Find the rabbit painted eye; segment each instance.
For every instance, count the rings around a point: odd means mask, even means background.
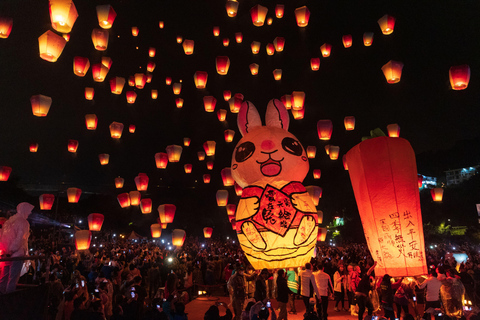
[[[243,162],[252,156],[255,150],[255,146],[253,142],[248,141],[241,144],[236,148],[235,155],[235,161],[238,162]]]
[[[283,149],[289,153],[297,156],[301,156],[303,152],[303,148],[300,143],[296,140],[290,137],[287,137],[282,140],[282,145]]]

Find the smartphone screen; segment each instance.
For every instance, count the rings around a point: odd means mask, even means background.
[[[271,302],[269,301],[267,301],[266,306],[267,308],[271,308]]]
[[[85,285],[85,284],[84,280],[81,280],[81,284],[83,288]]]
[[[131,297],[134,298],[135,298],[135,292],[132,291],[131,293]]]
[[[416,301],[416,297],[414,295],[413,297],[413,301]]]

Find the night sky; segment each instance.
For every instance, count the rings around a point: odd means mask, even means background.
[[[215,192],[222,187],[220,170],[229,166],[233,150],[241,136],[236,125],[236,115],[229,112],[225,122],[218,121],[216,113],[204,112],[203,96],[212,95],[217,99],[216,109],[229,109],[223,98],[223,90],[242,94],[257,107],[263,119],[268,100],[296,91],[305,91],[305,119],[291,121],[290,130],[304,146],[317,146],[317,157],[310,160],[310,171],[303,185],[317,184],[324,189],[324,201],[342,202],[342,193],[352,195],[351,189],[343,190],[349,178],[340,158],[374,128],[385,130],[388,124],[399,123],[402,137],[410,141],[416,153],[450,148],[456,141],[480,137],[478,127],[480,94],[478,77],[480,46],[478,38],[480,3],[472,1],[351,1],[285,1],[285,13],[282,19],[275,18],[274,9],[278,2],[241,0],[236,18],[227,17],[224,0],[109,1],[117,13],[106,51],[95,51],[91,38],[92,29],[99,28],[95,6],[107,2],[89,1],[74,1],[79,15],[61,56],[55,64],[39,58],[38,36],[51,29],[48,1],[4,0],[0,2],[0,16],[13,17],[13,29],[8,39],[0,39],[0,165],[13,167],[12,177],[27,189],[51,188],[52,192],[63,192],[69,187],[80,187],[84,192],[111,195],[135,190],[134,177],[142,171],[150,177],[149,189],[145,195],[154,198],[154,212],[147,220],[153,224],[157,206],[162,203],[175,203],[179,208],[177,214],[185,218],[195,216],[198,223],[216,223],[211,217],[212,211],[226,221],[226,215],[216,207]],[[93,82],[91,68],[83,79],[72,72],[74,56],[87,57],[92,65],[100,62],[103,55],[114,61],[105,82]],[[125,85],[121,95],[111,94],[108,80],[115,76],[127,78],[138,72],[145,72],[148,61],[156,62],[152,81],[141,90]],[[184,147],[180,163],[169,163],[166,170],[155,168],[154,155],[172,144],[183,145],[183,137],[191,137],[191,146]],[[451,66],[469,64],[472,78],[466,91],[453,91],[449,85],[448,71]],[[37,94],[49,95],[53,100],[48,116],[41,118],[32,115],[30,97]],[[388,85],[380,68],[390,60],[402,61],[404,65],[401,82]],[[267,7],[274,24],[254,27],[248,10],[258,3]],[[206,140],[217,141],[216,155],[206,159],[216,161],[212,171],[206,170],[206,161],[198,161],[197,154]],[[331,119],[334,126],[331,142],[319,141],[315,124],[321,119]],[[376,21],[386,13],[396,18],[395,31],[387,36],[382,34]],[[312,14],[306,29],[296,26],[294,9],[306,4]],[[172,87],[165,84],[165,77],[171,77],[174,82],[184,81],[180,97],[185,101],[182,109],[176,109]],[[228,76],[217,75],[215,67],[215,56],[229,56],[231,63]],[[278,36],[286,39],[284,51],[268,56],[264,47]],[[208,72],[207,89],[195,89],[193,75],[198,70]],[[114,120],[126,125],[120,140],[111,139],[108,127]],[[195,41],[194,53],[188,57],[176,40],[178,35]],[[339,160],[331,161],[323,150],[326,144],[341,146]],[[98,115],[98,128],[94,131],[86,130],[84,116],[90,113]],[[355,131],[345,131],[343,120],[345,116],[356,116]],[[321,57],[320,46],[328,42],[333,46],[330,58]],[[373,46],[364,47],[362,39],[364,32],[374,32]],[[138,95],[134,105],[127,104],[124,93],[133,89]],[[228,128],[236,131],[234,142],[226,143],[222,133]],[[77,154],[67,152],[68,139],[79,140]],[[84,87],[95,87],[95,98],[91,102],[84,98]],[[320,70],[315,72],[310,69],[310,60],[313,56],[321,58]],[[353,35],[353,47],[346,49],[341,42],[344,34]],[[125,187],[119,191],[114,188],[114,179],[117,175],[125,178]],[[110,164],[101,167],[98,158],[100,153],[110,153]],[[253,55],[250,47],[252,40],[261,42],[260,54]],[[279,67],[283,70],[282,81],[275,81],[271,72]],[[259,63],[259,75],[251,76],[249,68],[250,63]],[[210,185],[203,185],[202,176],[205,172],[213,175]],[[38,153],[29,153],[29,145],[32,141],[39,144]],[[322,178],[314,181],[311,170],[322,169]],[[187,175],[182,168],[187,163],[193,164],[193,172]],[[244,41],[237,45],[234,34],[242,31]],[[148,47],[156,47],[156,57],[148,58]],[[213,26],[220,26],[220,37],[213,37]],[[151,89],[158,89],[158,99],[151,100]],[[133,37],[131,31],[132,26],[139,27],[139,36]],[[233,188],[229,187],[232,202],[237,202]],[[137,126],[134,134],[127,132],[130,124]],[[223,38],[231,39],[228,48],[222,45]],[[164,21],[165,29],[159,29],[159,21]],[[32,195],[43,193],[37,190]]]

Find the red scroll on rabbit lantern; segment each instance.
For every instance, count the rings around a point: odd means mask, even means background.
[[[237,235],[241,246],[253,267],[257,269],[266,268],[270,269],[302,266],[310,261],[317,239],[317,221],[316,208],[302,183],[309,170],[308,158],[303,147],[295,136],[288,132],[289,114],[280,100],[271,100],[267,106],[266,117],[266,126],[262,126],[259,114],[254,105],[247,101],[242,104],[237,120],[238,126],[243,137],[236,146],[232,159],[232,175],[238,185],[244,188],[235,214]]]

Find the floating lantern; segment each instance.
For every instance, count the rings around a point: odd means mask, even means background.
[[[151,93],[151,98],[153,99],[157,99],[158,97],[158,92],[157,90],[153,90],[152,88]]]
[[[235,205],[237,204],[227,204],[226,207],[227,215],[230,216],[234,216],[236,211],[237,206]]]
[[[40,209],[43,210],[51,210],[52,207],[54,202],[55,196],[52,194],[41,194],[39,198]]]
[[[181,36],[177,36],[176,40],[178,44],[179,42],[179,44],[182,43],[183,39],[183,37]]]
[[[57,31],[61,33],[70,33],[76,20],[78,16],[77,10],[72,0],[49,0],[49,9],[52,28]]]
[[[154,56],[155,58],[156,53],[156,49],[154,47],[150,47],[148,53],[149,57],[153,58]]]
[[[320,140],[330,140],[332,134],[333,126],[332,121],[328,119],[324,119],[326,120],[319,120],[317,123],[317,129],[318,135]]]
[[[217,101],[215,97],[211,96],[205,96],[203,97],[204,107],[206,112],[214,112],[216,104]]]
[[[399,137],[400,131],[400,126],[397,124],[390,124],[388,125],[387,126],[388,136],[393,138],[394,137]]]
[[[166,147],[166,150],[168,157],[169,162],[179,162],[182,152],[183,148],[181,146],[175,145],[170,145]]]
[[[305,109],[297,110],[295,110],[291,109],[292,114],[295,120],[300,120],[304,118]]]
[[[235,131],[230,129],[228,129],[224,131],[224,136],[225,140],[227,143],[232,142],[235,134]]]
[[[209,227],[205,227],[203,230],[204,236],[206,238],[211,238],[213,232],[213,228]]]
[[[78,143],[79,144],[77,140],[72,140],[72,139],[68,141],[67,150],[72,153],[76,153],[78,147]]]
[[[385,35],[389,35],[393,33],[396,19],[394,17],[390,16],[387,14],[386,14],[378,20],[378,23],[383,34]]]
[[[183,48],[186,55],[190,55],[193,54],[194,48],[194,40],[190,40],[186,39],[183,42]]]
[[[87,230],[79,230],[75,232],[75,241],[76,249],[79,250],[87,250],[90,248],[92,233],[91,235],[91,231]]]
[[[100,5],[96,6],[97,16],[99,24],[100,27],[104,29],[109,29],[111,28],[113,24],[117,14],[116,13],[112,6],[107,4],[108,5]]]
[[[240,44],[241,42],[242,44],[243,38],[243,34],[241,32],[237,32],[236,34],[235,32],[235,36],[236,42]]]
[[[317,186],[305,186],[306,190],[308,193],[315,206],[318,206],[319,202],[319,200],[322,196],[323,191],[321,187]]]
[[[186,164],[185,163],[184,168],[185,173],[190,174],[192,171],[192,164]]]
[[[174,229],[172,232],[172,245],[180,247],[183,246],[184,240],[185,242],[186,235],[185,231],[181,229]]]
[[[324,44],[320,47],[321,52],[323,57],[329,57],[331,53],[331,50],[332,46],[330,44],[326,43]]]
[[[68,202],[71,203],[78,203],[80,197],[82,192],[82,190],[78,188],[68,188],[67,190],[67,194]]]
[[[178,108],[182,108],[183,106],[184,100],[181,98],[177,98],[175,99],[176,107]]]
[[[107,67],[100,63],[98,64],[96,64],[92,65],[92,76],[94,81],[97,82],[102,82],[105,80],[107,73],[108,75],[109,70]]]
[[[117,199],[122,209],[123,208],[131,206],[130,197],[128,193],[122,193],[117,196]]]
[[[296,9],[295,10],[295,15],[298,27],[306,27],[308,24],[310,16],[310,12],[308,8],[305,6],[303,6]]]
[[[253,41],[251,44],[251,50],[253,54],[258,54],[260,49],[261,43],[256,41]]]
[[[330,145],[325,145],[324,149],[325,149],[326,154],[329,155]]]
[[[211,180],[211,178],[210,174],[204,174],[203,177],[203,181],[205,184],[209,184]]]
[[[0,181],[8,181],[10,175],[12,170],[12,168],[7,166],[0,166]]]
[[[250,10],[251,17],[253,25],[259,27],[264,25],[264,23],[268,9],[258,4],[253,7]]]
[[[374,34],[373,32],[365,32],[363,36],[364,47],[365,46],[371,46],[373,42],[373,38]]]
[[[47,116],[48,113],[52,102],[52,98],[42,95],[35,95],[30,98],[32,109],[33,116],[34,115],[38,117],[43,117]]]
[[[135,103],[137,97],[137,93],[133,91],[127,91],[126,94],[127,103],[131,104]]]
[[[181,93],[182,87],[182,83],[174,83],[172,87],[172,88],[174,95],[179,95]]]
[[[271,56],[272,55],[275,53],[275,47],[272,43],[268,43],[266,46],[266,49],[267,55]]]
[[[121,123],[116,122],[112,122],[109,127],[111,135],[112,138],[116,139],[120,139],[122,135],[124,127],[125,126]]]
[[[313,172],[313,178],[316,179],[320,179],[321,175],[321,170],[319,169],[314,169]]]
[[[115,77],[110,79],[110,84],[111,92],[114,94],[120,95],[122,92],[125,82],[125,78],[119,77]]]
[[[213,29],[213,34],[216,38],[217,37],[220,35],[220,28],[218,26],[214,26]]]
[[[186,137],[183,139],[184,146],[188,147],[189,145],[190,147],[191,140],[190,138]]]
[[[284,12],[284,5],[282,4],[277,4],[275,7],[275,16],[278,18],[283,18]]]
[[[69,42],[70,38],[70,34],[68,34],[64,33],[63,35],[62,33],[62,37],[66,40],[64,41]]]
[[[418,174],[418,188],[421,188],[423,185],[423,176],[420,174]]]
[[[132,36],[136,37],[137,35],[138,37],[139,31],[138,27],[135,26],[131,28]]]
[[[155,159],[156,167],[160,169],[164,169],[166,168],[169,161],[167,153],[156,153],[155,155]]]
[[[164,28],[164,21],[159,21],[159,28],[162,29]]]
[[[253,63],[249,65],[250,71],[252,75],[257,75],[258,73],[259,65],[255,63]]]
[[[223,97],[225,101],[229,101],[230,100],[232,95],[230,90],[224,90],[223,93]]]
[[[329,156],[331,160],[336,160],[338,159],[339,151],[339,146],[330,146],[329,151]]]
[[[276,37],[273,42],[274,47],[277,52],[282,52],[284,49],[285,42],[285,38],[281,37]]]
[[[130,76],[128,79],[128,85],[132,87],[135,86],[135,78],[134,76]]]
[[[198,150],[197,155],[199,161],[204,161],[205,159],[205,152],[201,151],[199,151]]]
[[[4,17],[0,17],[0,38],[8,38],[11,32],[13,24],[13,20],[12,18]]]
[[[147,71],[149,72],[153,72],[156,66],[157,65],[153,62],[149,62],[147,65]]]
[[[76,56],[75,58],[74,56],[73,66],[73,70],[75,75],[82,77],[86,74],[90,66],[90,63],[88,58]]]
[[[273,76],[276,81],[280,81],[282,77],[282,69],[275,69],[273,72]]]
[[[108,68],[109,71],[111,67],[113,62],[111,58],[109,57],[104,56],[101,60],[101,64]]]
[[[281,97],[281,100],[287,110],[290,110],[292,105],[291,96],[292,95],[285,95]]]
[[[451,86],[453,90],[462,90],[466,89],[469,83],[470,77],[470,67],[467,65],[462,65],[458,66],[452,66],[449,70],[449,77]]]
[[[305,96],[305,92],[301,91],[293,91],[291,97],[291,108],[294,110],[300,110],[304,109]]]
[[[226,206],[228,202],[228,191],[226,190],[218,190],[216,194],[217,205],[220,206]]]
[[[348,170],[348,164],[346,158],[346,154],[344,154],[342,158],[343,165],[345,170]]]
[[[104,51],[107,49],[108,45],[109,38],[109,34],[107,30],[104,30],[95,28],[92,32],[91,36],[93,44],[96,50],[100,51]]]
[[[234,186],[236,194],[236,195],[241,197],[242,196],[243,188],[235,182]]]
[[[85,96],[86,100],[93,100],[94,96],[94,88],[86,87],[85,90]]]
[[[109,162],[109,154],[99,154],[99,160],[101,165],[107,165]]]
[[[139,191],[130,191],[129,194],[130,201],[130,205],[135,206],[139,206],[140,204],[141,199],[141,195]]]
[[[96,130],[97,126],[98,120],[97,116],[94,114],[86,114],[85,116],[86,128],[89,130]]]
[[[163,204],[158,207],[159,216],[161,221],[161,223],[172,223],[174,219],[176,210],[176,206],[172,204]]]
[[[224,38],[222,42],[224,47],[228,47],[230,42],[229,38]]]
[[[152,238],[160,238],[161,236],[162,231],[161,224],[152,224],[151,227],[151,232]]]
[[[38,38],[39,48],[40,57],[45,60],[51,62],[56,62],[63,50],[67,41],[62,37],[49,30],[43,34]]]
[[[89,230],[92,231],[100,231],[104,221],[104,215],[99,213],[91,213],[88,217],[87,219],[88,221]]]
[[[398,277],[424,275],[428,270],[425,259],[424,237],[423,232],[415,154],[407,140],[400,138],[378,137],[365,140],[351,149],[347,154],[350,178],[358,207],[368,246],[373,258],[377,263],[375,270],[375,276],[381,276],[388,274],[392,277]]]
[[[135,77],[135,87],[139,89],[143,89],[145,85],[146,81],[146,75],[142,73],[137,73],[133,76]]]
[[[271,17],[267,19],[267,25],[271,25],[273,23],[273,19]]]
[[[231,98],[229,101],[229,107],[231,112],[234,113],[238,113],[240,109],[243,102],[242,99],[238,98],[239,97],[234,96],[232,100]]]
[[[217,117],[219,121],[225,121],[227,113],[228,112],[224,109],[219,109],[217,112]]]
[[[146,191],[148,187],[149,179],[149,177],[144,173],[139,173],[134,179],[136,185],[137,191]]]
[[[29,147],[29,151],[33,153],[36,153],[38,150],[38,143],[31,143]]]
[[[400,82],[402,71],[404,64],[401,62],[391,60],[383,66],[381,68],[388,83],[392,84]]]
[[[211,156],[215,155],[215,151],[216,143],[215,141],[206,141],[203,145],[203,147],[207,156]]]
[[[166,85],[171,85],[172,81],[171,77],[166,77],[166,81],[165,79]]]
[[[162,229],[166,229],[168,225],[167,223],[161,223],[161,225]]]
[[[235,181],[234,180],[232,176],[231,168],[229,167],[228,167],[221,170],[221,175],[223,183],[224,187],[233,186]]]
[[[314,146],[308,146],[306,150],[307,156],[310,160],[311,159],[315,158],[316,154],[316,147]]]
[[[140,203],[140,207],[142,214],[146,214],[151,213],[152,209],[152,199],[146,198],[147,199],[142,199]]]
[[[318,221],[318,225],[319,225],[323,223],[323,211],[319,210],[317,212]]]
[[[310,63],[312,72],[313,71],[318,71],[320,66],[320,58],[311,58]]]
[[[320,242],[324,242],[326,238],[327,234],[327,228],[323,227],[319,227],[318,230],[317,241]]]
[[[135,133],[136,127],[136,126],[132,124],[130,125],[129,126],[129,132],[131,133]]]
[[[226,56],[217,56],[216,59],[216,69],[218,74],[222,75],[226,75],[228,72],[230,64],[230,59]]]
[[[437,202],[441,202],[443,200],[443,196],[444,190],[443,188],[434,188],[430,189],[430,190],[433,201]]]
[[[208,77],[208,73],[204,71],[196,71],[194,75],[194,79],[195,85],[197,89],[204,89],[206,86]]]
[[[207,161],[206,165],[208,170],[213,170],[214,162],[212,161]]]
[[[234,0],[227,0],[226,5],[226,11],[228,16],[230,17],[234,17],[237,15],[238,5],[239,5],[238,1]]]
[[[124,179],[120,177],[118,177],[114,179],[116,189],[117,188],[123,188],[124,184]]]
[[[353,116],[346,116],[344,119],[344,125],[346,130],[349,131],[354,130],[355,126],[355,117]]]
[[[345,48],[350,48],[352,45],[352,35],[349,34],[347,35],[342,36],[342,41]]]
[[[146,83],[151,83],[153,75],[148,73],[146,75]]]

